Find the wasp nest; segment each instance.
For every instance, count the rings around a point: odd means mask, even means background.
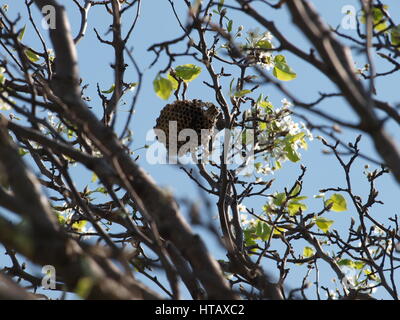
[[[195,99],[193,100],[177,100],[171,104],[167,104],[161,111],[160,115],[157,119],[155,129],[162,130],[165,134],[164,138],[158,135],[157,139],[165,145],[168,151],[169,147],[169,138],[170,134],[174,134],[171,128],[175,125],[177,136],[178,137],[180,132],[185,129],[190,129],[197,134],[195,143],[191,137],[185,137],[186,141],[179,141],[180,139],[175,138],[177,149],[178,149],[189,141],[194,142],[193,148],[201,145],[205,145],[209,140],[212,134],[219,112],[219,111],[214,104]],[[208,130],[206,136],[204,136],[204,130],[202,136],[202,129]]]

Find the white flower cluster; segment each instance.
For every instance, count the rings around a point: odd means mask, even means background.
[[[247,210],[246,206],[242,204],[239,204],[237,207],[238,212],[239,210],[240,216],[240,220],[242,227],[246,227],[251,226],[256,224],[257,220],[248,213]]]
[[[11,108],[8,103],[7,103],[3,100],[0,97],[0,110],[7,111],[11,110]],[[0,68],[0,84],[2,85],[4,84],[6,79],[4,75],[5,70],[6,72],[5,68],[1,67]],[[6,91],[2,91],[2,95],[7,98],[8,98],[8,94]],[[11,101],[13,100],[11,99],[10,99]]]
[[[274,57],[271,51],[265,51],[268,49],[274,49],[274,46],[272,42],[273,37],[271,33],[267,31],[267,32],[260,33],[257,29],[248,32],[247,42],[250,49],[247,59],[249,60],[250,64],[257,64],[264,68],[268,70],[268,71],[274,67]]]
[[[313,141],[313,135],[303,122],[298,123],[293,120],[290,108],[294,105],[285,98],[281,100],[281,107],[274,109],[270,103],[264,100],[257,104],[251,109],[246,111],[244,115],[244,120],[249,123],[256,118],[260,120],[259,129],[257,136],[257,144],[255,148],[262,156],[263,160],[256,165],[256,169],[257,173],[266,175],[274,172],[274,170],[279,169],[282,163],[288,160],[288,142],[292,152],[297,153],[298,149],[307,149],[306,137],[309,141]],[[287,141],[287,137],[300,137],[290,142]]]

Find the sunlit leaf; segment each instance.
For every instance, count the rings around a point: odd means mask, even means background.
[[[315,253],[314,249],[310,247],[306,246],[305,248],[304,246],[303,253],[303,257],[307,258],[312,257]]]
[[[379,32],[387,29],[388,28],[387,19],[385,14],[383,10],[387,11],[388,7],[389,6],[385,5],[384,4],[383,9],[379,7],[373,7],[372,10],[372,20],[374,27],[375,30]],[[363,10],[360,20],[361,23],[366,24],[367,18],[366,19],[366,14]]]
[[[340,266],[353,267],[353,261],[349,259],[342,259],[338,261],[338,265]]]
[[[266,40],[261,40],[257,42],[255,46],[258,48],[265,49],[272,49],[272,43],[270,41]]]
[[[332,203],[333,204],[330,210],[337,212],[347,211],[347,203],[344,197],[340,194],[333,194],[329,199],[325,201],[325,206],[327,206],[331,204]]]
[[[286,58],[282,55],[277,55],[274,60],[275,66],[273,70],[273,75],[278,79],[282,81],[290,81],[296,78],[297,76],[293,69],[292,69],[287,65]]]
[[[164,78],[160,76],[157,76],[153,82],[153,87],[156,94],[161,98],[165,100],[167,100],[170,96],[172,92],[173,88],[173,85],[170,80]]]
[[[292,216],[300,212],[300,211],[305,212],[303,211],[307,210],[307,206],[305,204],[298,202],[294,201],[290,201],[288,204],[288,211],[291,216]]]
[[[94,284],[93,280],[89,277],[84,277],[80,278],[77,284],[75,289],[75,293],[79,296],[84,299],[88,297],[92,289]]]
[[[279,193],[277,194],[276,194],[273,200],[273,203],[277,206],[281,206],[286,199],[286,197],[285,193]]]
[[[177,81],[169,72],[167,77],[169,81],[170,81],[172,85],[172,89],[175,90],[177,90],[179,85],[178,81]]]
[[[334,222],[333,220],[330,220],[326,218],[320,217],[319,217],[315,219],[316,224],[320,230],[321,229],[323,232],[327,233]]]
[[[234,93],[234,96],[237,97],[241,97],[247,94],[251,93],[251,90],[250,90],[244,89],[246,90],[241,90]]]
[[[397,26],[392,28],[390,32],[391,38],[391,43],[392,45],[397,47],[400,46],[400,25]]]
[[[31,50],[29,49],[24,50],[25,54],[30,61],[35,62],[39,61],[40,59],[40,57],[35,53]]]
[[[98,179],[98,178],[97,174],[93,172],[91,180],[92,183],[96,182]]]
[[[291,161],[293,162],[297,162],[300,161],[300,157],[298,153],[294,148],[292,144],[287,142],[285,146],[284,151],[286,151],[287,158]]]
[[[82,220],[78,221],[72,224],[72,229],[76,231],[82,232],[84,228],[87,223],[87,221],[85,220]]]
[[[21,41],[22,41],[26,30],[26,25],[24,25],[24,26],[21,30],[18,36],[18,40]]]
[[[176,76],[180,78],[186,82],[189,82],[193,80],[198,77],[201,72],[201,68],[193,64],[186,64],[184,65],[180,65],[175,68],[175,72]]]

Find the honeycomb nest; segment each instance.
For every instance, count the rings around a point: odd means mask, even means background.
[[[176,121],[177,131],[177,136],[182,129],[191,129],[195,131],[198,138],[198,143],[194,146],[197,147],[208,142],[212,134],[219,111],[214,104],[195,99],[193,100],[178,100],[170,104],[168,104],[161,110],[160,115],[157,119],[155,129],[162,130],[165,134],[166,141],[163,141],[160,136],[156,138],[165,145],[168,151],[169,147],[169,123],[172,121]],[[202,129],[207,129],[210,133],[206,140],[200,138]],[[190,139],[188,137],[185,141],[177,141],[177,147],[178,149]]]

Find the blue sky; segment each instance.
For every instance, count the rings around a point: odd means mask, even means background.
[[[155,55],[147,50],[152,44],[170,39],[182,34],[167,0],[152,0],[142,2],[141,15],[128,46],[133,49],[133,54],[144,74],[143,87],[137,102],[135,115],[130,127],[134,134],[133,149],[140,149],[146,143],[145,138],[147,133],[154,125],[160,111],[166,103],[154,94],[152,82],[159,70],[164,69],[166,61],[163,57],[152,69],[148,68]],[[78,44],[79,66],[83,83],[90,85],[85,94],[93,99],[89,104],[100,115],[101,105],[96,93],[96,86],[98,82],[102,90],[107,90],[113,83],[113,71],[109,66],[113,61],[113,53],[110,47],[101,44],[97,41],[93,28],[97,29],[101,35],[105,35],[112,18],[100,7],[92,7],[89,16],[89,25],[86,37]],[[303,193],[309,197],[307,204],[311,210],[321,208],[321,202],[312,198],[321,188],[340,186],[344,186],[344,175],[338,163],[333,157],[322,154],[323,145],[317,140],[309,143],[309,150],[302,152],[302,162],[308,169],[304,182]],[[312,101],[318,98],[318,92],[336,92],[335,87],[315,69],[289,53],[284,52],[291,67],[297,72],[298,79],[284,84],[288,89],[304,101]],[[148,164],[145,157],[145,150],[141,149],[137,151],[140,156],[139,163],[160,185],[168,188],[179,198],[187,198],[194,201],[200,201],[200,196],[197,188],[182,171],[173,166]],[[371,210],[373,216],[385,223],[389,217],[399,213],[395,198],[398,194],[399,187],[391,176],[385,176],[379,180],[377,185],[380,192],[380,199],[386,204]],[[263,9],[263,15],[275,21],[280,30],[299,47],[307,51],[309,47],[307,41],[291,23],[287,10]],[[326,21],[334,27],[338,25],[343,17],[341,10],[344,5],[353,5],[358,8],[358,0],[314,0],[313,2]],[[394,103],[399,103],[398,89],[399,77],[395,74],[377,80],[377,89],[379,98]],[[300,172],[300,164],[285,163],[284,168],[275,174],[276,180],[271,191],[282,191],[284,187],[291,186]],[[210,80],[203,67],[203,73],[190,84],[187,97],[214,102],[213,92],[201,82]],[[327,111],[344,119],[358,121],[356,117],[344,100],[337,98],[324,101],[322,107]],[[367,162],[360,159],[353,169],[353,189],[365,196],[369,186],[363,174],[364,166]],[[348,212],[327,214],[328,218],[335,220],[335,228],[342,232],[349,225],[351,216],[356,217],[356,213],[350,205]],[[247,30],[259,27],[261,31],[265,31],[251,19],[231,9],[228,14],[234,21],[234,29],[241,25]],[[79,13],[71,1],[63,1],[67,8],[74,36],[78,31],[80,20]],[[273,104],[279,105],[284,96],[269,84],[258,90],[268,96]],[[11,16],[21,11],[25,22],[27,15],[23,1],[8,1],[0,0],[0,4],[8,3]],[[196,230],[203,235],[212,253],[218,258],[223,258],[223,253],[215,242],[210,234],[202,230]],[[79,178],[75,183],[82,188],[90,182],[91,173],[77,167],[74,171]],[[369,156],[379,159],[371,144],[370,139],[364,135],[361,144],[361,150]],[[304,274],[305,268],[300,267],[289,274],[288,285],[298,284],[298,278]],[[126,117],[132,96],[128,94],[124,99],[128,105],[122,106],[118,118],[120,127]],[[398,0],[386,0],[393,18],[398,19],[400,11]],[[26,43],[38,48],[38,41],[28,23],[25,39]],[[127,70],[127,82],[138,81],[134,69],[130,64]],[[354,141],[357,132],[345,130],[342,139],[349,142]],[[257,199],[244,205],[260,210],[264,200]],[[399,140],[400,135],[399,128],[392,124],[386,129]],[[177,10],[182,17],[186,17],[183,1],[176,1]],[[177,60],[174,65],[197,63],[186,57]],[[391,67],[384,63],[377,62],[378,71],[386,71]],[[361,67],[366,63],[363,58],[355,56],[356,64]],[[326,273],[327,278],[334,276],[321,264],[321,274]],[[356,35],[356,31],[346,30],[349,35]],[[130,11],[130,19],[134,18],[134,11]],[[210,198],[214,204],[218,199]],[[167,102],[174,101],[172,96]],[[311,119],[318,121],[315,117],[310,116]],[[4,259],[0,256],[0,265]],[[38,13],[35,7],[36,18]]]

